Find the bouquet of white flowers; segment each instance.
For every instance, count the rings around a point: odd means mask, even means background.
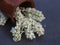
[[[43,27],[42,27],[41,23],[38,23],[41,22],[45,19],[45,18],[43,14],[42,15],[42,11],[39,11],[34,8],[29,8],[19,7],[21,8],[17,7],[14,17],[16,20],[16,26],[14,28],[13,26],[10,32],[12,33],[13,39],[15,42],[20,41],[22,37],[22,34],[25,33],[26,37],[27,38],[32,40],[32,39],[36,38],[35,34],[33,33],[37,33],[38,35],[39,36],[44,35],[44,31],[45,32]],[[0,10],[0,25],[4,25],[6,23],[7,19]],[[37,22],[38,20],[39,22]]]
[[[18,7],[16,10],[16,12],[15,12],[15,16],[14,16],[16,20],[16,26],[15,27],[12,27],[11,31],[13,36],[13,39],[16,42],[21,40],[22,33],[25,33],[26,36],[26,38],[31,39],[31,40],[37,37],[35,36],[35,34],[34,34],[36,32],[38,34],[38,36],[44,35],[44,28],[42,27],[41,23],[37,22],[38,21],[42,22],[42,20],[44,20],[45,18],[41,11],[39,11],[34,8],[23,8],[22,6],[21,8]],[[36,20],[38,20],[36,21]]]

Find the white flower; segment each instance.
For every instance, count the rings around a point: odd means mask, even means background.
[[[35,38],[35,36],[33,32],[34,31],[28,30],[25,31],[26,38],[31,39],[31,40]]]
[[[10,32],[15,33],[16,31],[14,27],[13,26]]]
[[[0,10],[0,25],[5,25],[5,24],[7,20],[7,19]]]
[[[44,35],[44,31],[45,32],[43,27],[42,27],[41,23],[37,22],[36,20],[40,21],[40,22],[45,19],[45,18],[41,11],[39,11],[34,8],[25,8],[27,9],[23,8],[19,8],[21,9],[17,8],[15,14],[15,16],[14,16],[16,20],[16,26],[14,28],[13,27],[11,31],[13,36],[13,40],[16,42],[21,40],[22,33],[25,33],[26,37],[27,38],[32,40],[32,39],[36,38],[34,33],[36,32],[38,35],[39,36]],[[23,11],[24,14],[22,14]],[[21,13],[21,11],[22,11],[22,12]],[[28,15],[28,16],[27,17],[27,15]]]
[[[28,8],[25,10],[29,13],[29,17],[30,17],[41,22],[43,22],[41,21],[45,19],[45,18],[41,11],[37,10],[34,8]]]

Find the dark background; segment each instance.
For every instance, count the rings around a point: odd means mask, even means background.
[[[25,36],[23,36],[21,41],[16,43],[13,41],[11,35],[9,31],[10,31],[11,27],[12,26],[11,21],[6,21],[8,22],[4,25],[6,26],[0,26],[0,45],[60,45],[60,0],[33,0],[35,1],[36,9],[41,10],[45,16],[47,18],[42,22],[44,29],[45,27],[45,35],[40,37],[36,37],[38,38],[32,40],[31,42],[31,40],[27,40]]]

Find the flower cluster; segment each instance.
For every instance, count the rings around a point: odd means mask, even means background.
[[[44,14],[43,16],[42,11],[37,10],[34,8],[27,8],[22,10],[25,15],[32,18],[33,19],[38,21],[41,22],[45,19]]]
[[[5,24],[7,20],[7,19],[0,10],[0,25],[5,25]]]
[[[36,38],[35,34],[33,33],[37,33],[38,35],[39,36],[44,35],[44,31],[45,32],[43,27],[42,27],[41,23],[38,23],[41,22],[45,19],[45,18],[43,14],[42,15],[42,11],[39,11],[34,8],[27,8],[19,7],[21,8],[17,7],[14,17],[16,20],[16,26],[14,28],[13,26],[10,32],[12,33],[13,39],[15,42],[20,41],[23,33],[25,33],[26,37],[27,38],[32,40],[32,39]],[[7,19],[0,10],[0,25],[4,25],[6,23]],[[38,20],[39,22],[37,22]]]
[[[15,42],[20,41],[21,40],[21,36],[23,32],[22,28],[21,30],[22,26],[21,28],[24,18],[24,17],[19,9],[19,8],[16,10],[17,12],[16,11],[14,16],[16,20],[16,26],[14,28],[13,26],[10,32],[12,32],[13,36],[14,36],[13,39]]]
[[[34,34],[36,32],[38,34],[38,36],[44,35],[44,28],[42,27],[41,23],[38,22],[37,21],[40,21],[40,22],[46,18],[44,16],[41,11],[39,11],[34,8],[23,8],[22,6],[20,9],[19,7],[17,8],[14,16],[16,20],[16,26],[15,27],[12,27],[11,32],[13,36],[13,39],[16,42],[21,40],[21,37],[22,37],[22,33],[25,33],[26,36],[26,38],[31,39],[31,40],[37,37],[35,36],[35,34]],[[36,20],[38,20],[36,21]]]

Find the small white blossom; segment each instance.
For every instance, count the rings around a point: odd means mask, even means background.
[[[43,22],[41,21],[45,19],[45,18],[41,11],[39,11],[34,8],[26,8],[26,10],[29,14],[29,18],[30,17],[38,21]]]
[[[7,19],[0,10],[0,25],[5,25],[5,24],[7,20]]]
[[[14,27],[13,26],[10,32],[15,33],[16,31]]]

